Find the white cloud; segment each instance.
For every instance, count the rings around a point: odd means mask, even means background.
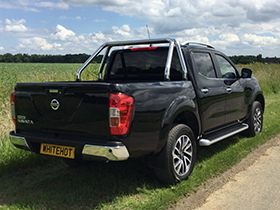
[[[11,19],[6,19],[5,22],[6,26],[5,24],[3,31],[10,33],[18,33],[25,32],[29,29],[24,25],[26,21],[24,19],[18,20],[13,20],[15,19],[9,20]]]
[[[3,51],[4,49],[4,47],[0,46],[0,51]]]
[[[35,5],[37,7],[41,7],[55,9],[61,9],[65,10],[69,8],[69,4],[62,2],[55,3],[51,2],[47,2],[46,1],[42,2],[36,2]]]
[[[115,34],[121,35],[121,36],[125,38],[125,37],[130,38],[131,38],[130,29],[129,25],[123,25],[122,27],[118,27],[114,26],[112,28]]]
[[[61,2],[56,3],[49,1],[30,0],[21,0],[5,1],[1,0],[3,1],[0,1],[0,8],[9,9],[18,9],[26,11],[39,12],[40,12],[40,8],[59,9],[60,9],[64,10],[69,9],[69,4],[59,1]]]
[[[235,34],[231,33],[226,33],[228,34],[223,34],[219,36],[221,40],[229,42],[238,42],[239,41],[239,37]]]
[[[62,26],[58,24],[56,27],[56,32],[55,34],[51,34],[50,37],[50,38],[54,40],[67,41],[73,41],[75,39],[75,35],[76,35],[73,31],[69,30]]]
[[[218,40],[214,40],[212,43],[215,47],[223,50],[227,50],[226,49],[236,45],[239,45],[240,37],[239,39],[238,35],[232,33],[228,33],[226,34],[222,34],[220,35]]]
[[[265,22],[275,19],[279,19],[280,2],[279,1],[271,0],[256,0],[252,1],[253,0],[249,1],[239,2],[243,4],[243,6],[247,12],[247,16],[250,20],[254,21],[258,21]]]
[[[120,27],[114,26],[109,30],[102,32],[91,33],[82,35],[77,35],[72,31],[58,25],[56,28],[56,33],[51,34],[50,38],[53,40],[64,41],[61,46],[64,50],[60,53],[86,53],[90,54],[94,52],[99,46],[105,42],[120,40],[144,39],[148,39],[146,32],[146,27],[136,28],[132,28],[127,24],[125,24]]]
[[[34,50],[38,51],[42,50],[43,51],[58,50],[63,50],[61,44],[54,43],[52,44],[48,43],[46,39],[39,37],[34,37],[32,38],[23,38],[19,39],[19,44],[17,47],[18,49],[23,50],[28,50],[26,51]]]
[[[250,45],[265,46],[270,45],[272,46],[278,44],[280,40],[276,38],[267,36],[260,36],[253,34],[244,34],[243,38],[242,39],[243,44]]]
[[[14,7],[12,3],[10,2],[4,1],[0,1],[0,8],[9,9],[13,9]]]
[[[92,21],[97,23],[101,22],[106,22],[106,20],[102,19],[96,19]]]
[[[25,39],[35,41],[34,45],[24,42],[23,38],[17,47],[31,49],[47,50],[51,53],[63,48],[65,53],[78,53],[80,52],[91,53],[104,42],[119,40],[142,39],[148,38],[145,24],[149,24],[149,31],[152,38],[165,37],[172,37],[177,38],[180,42],[187,41],[197,41],[209,43],[222,50],[231,54],[247,53],[256,54],[265,54],[270,55],[272,49],[279,54],[277,48],[280,44],[280,2],[273,0],[226,0],[222,1],[214,0],[201,0],[197,1],[189,0],[87,0],[48,0],[44,1],[34,0],[14,0],[9,2],[0,0],[0,8],[40,12],[44,15],[46,9],[56,9],[65,10],[70,8],[80,10],[72,16],[66,16],[70,13],[61,13],[60,17],[62,25],[56,23],[51,26],[56,26],[52,32],[47,29],[41,29],[27,28],[25,19],[0,21],[0,33],[14,33],[18,36],[23,34]],[[80,8],[89,6],[101,8],[107,11],[117,13],[121,16],[132,16],[139,20],[138,26],[141,20],[144,26],[138,27],[134,27],[130,21],[125,22],[125,18],[121,18],[118,21],[110,19],[110,12],[108,16],[88,17],[88,13],[82,13]],[[95,25],[92,27],[85,27],[82,34],[78,30],[76,25],[68,22],[71,21],[86,25],[85,23]],[[103,25],[102,29],[99,28],[94,31],[87,32],[86,30],[94,30],[95,26],[99,27],[99,25]],[[37,38],[41,37],[41,45]],[[106,24],[97,24],[104,21]],[[8,48],[2,44],[3,47]],[[36,42],[36,48],[34,48]]]
[[[83,18],[80,16],[73,17],[67,16],[60,16],[60,19],[67,20],[80,20],[85,19],[83,20],[87,19],[83,17]]]
[[[201,28],[216,24],[226,24],[230,26],[238,27],[239,24],[248,18],[254,21],[259,21],[266,22],[271,20],[280,19],[279,13],[280,7],[280,2],[273,0],[249,0],[245,1],[241,0],[234,0],[236,1],[228,0],[221,1],[215,0],[199,0],[201,1],[186,0],[182,1],[178,0],[136,0],[138,1],[130,0],[63,0],[63,2],[77,6],[101,6],[104,10],[118,13],[121,15],[134,16],[141,19],[144,18],[152,25],[153,25],[156,33],[160,34],[164,32],[171,32],[194,28]]]

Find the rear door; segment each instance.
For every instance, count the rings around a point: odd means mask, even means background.
[[[194,65],[194,73],[198,98],[199,98],[198,102],[200,107],[200,112],[202,128],[205,131],[207,131],[224,124],[225,122],[225,105],[226,89],[223,80],[218,78],[212,57],[210,53],[206,51],[199,51],[195,52],[192,52],[192,57]]]

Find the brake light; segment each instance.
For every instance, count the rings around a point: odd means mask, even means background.
[[[111,135],[124,135],[127,133],[130,126],[131,121],[133,112],[133,105],[134,101],[133,98],[125,94],[121,93],[111,93],[109,99],[110,106],[109,110],[110,126]]]
[[[15,92],[14,90],[11,94],[10,100],[11,106],[11,115],[13,123],[16,125],[15,109]]]
[[[154,50],[158,48],[159,47],[142,47],[138,48],[131,48],[131,51],[139,51],[150,50]]]

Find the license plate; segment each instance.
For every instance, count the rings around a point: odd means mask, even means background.
[[[74,159],[75,157],[74,152],[75,154],[75,147],[63,146],[59,145],[49,144],[42,143],[41,146],[40,150],[40,154],[52,155],[53,156],[61,157]]]

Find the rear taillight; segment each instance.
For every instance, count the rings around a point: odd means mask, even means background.
[[[15,108],[15,92],[14,90],[11,94],[10,100],[11,106],[11,114],[12,120],[16,126]]]
[[[132,97],[129,96],[122,93],[111,93],[109,99],[110,106],[109,110],[110,126],[111,135],[124,135],[127,133],[130,126],[131,121],[133,112],[133,105],[134,101]]]

